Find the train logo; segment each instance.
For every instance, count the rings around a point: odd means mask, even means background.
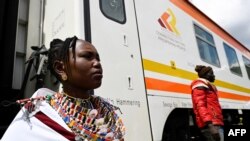
[[[170,8],[168,8],[161,16],[158,20],[159,24],[164,28],[170,31],[171,32],[177,34],[175,35],[180,35],[180,34],[176,27],[176,18],[174,14]]]

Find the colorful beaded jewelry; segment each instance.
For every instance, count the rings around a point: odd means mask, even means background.
[[[119,140],[123,139],[125,132],[125,128],[122,121],[114,111],[120,109],[117,107],[112,105],[100,97],[96,96],[92,96],[87,99],[79,99],[71,97],[64,93],[57,93],[52,96],[48,95],[44,97],[38,97],[30,99],[23,99],[16,102],[22,105],[27,105],[27,103],[32,103],[35,101],[39,101],[46,100],[58,113],[64,121],[76,136],[75,139],[79,141],[87,140],[90,141],[104,141]]]

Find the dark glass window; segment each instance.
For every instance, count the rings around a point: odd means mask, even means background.
[[[244,56],[242,56],[245,67],[248,75],[249,80],[250,78],[250,59],[249,59]]]
[[[202,60],[210,64],[214,65],[218,67],[220,67],[220,63],[214,41],[213,36],[204,30],[200,27],[196,25],[194,25],[195,32],[197,43],[199,49],[199,53]]]
[[[100,8],[103,14],[108,18],[119,23],[124,24],[126,22],[126,18],[125,9],[124,0],[99,0],[100,4]]]
[[[232,72],[241,76],[242,76],[242,72],[240,66],[237,56],[237,55],[234,49],[228,45],[224,43],[223,42],[224,48],[228,62],[229,67],[231,72]]]

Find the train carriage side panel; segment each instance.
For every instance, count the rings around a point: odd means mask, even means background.
[[[224,48],[223,43],[227,43],[236,50],[238,58],[241,58],[241,53],[249,57],[249,51],[236,40],[220,27],[186,0],[178,0],[162,1],[158,0],[154,1],[150,1],[136,0],[135,2],[138,24],[141,46],[146,85],[150,112],[153,136],[154,140],[161,140],[165,123],[172,111],[177,108],[192,108],[191,98],[190,94],[191,90],[189,86],[192,80],[198,77],[194,69],[197,64],[209,65],[213,68],[217,79],[215,83],[218,87],[220,100],[223,108],[232,109],[243,108],[250,109],[245,105],[250,99],[250,90],[249,79],[244,71],[242,78],[230,72]],[[211,58],[207,60],[201,57],[204,53],[206,55],[208,54],[203,50],[203,54],[199,49],[199,45],[203,43],[197,40],[204,38],[204,33],[209,34],[205,36],[211,36],[210,39],[214,50],[218,57],[217,59]],[[242,65],[241,69],[246,69]]]

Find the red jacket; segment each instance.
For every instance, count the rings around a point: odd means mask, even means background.
[[[223,122],[223,117],[221,107],[218,100],[217,90],[215,86],[205,79],[200,78],[196,80],[195,80],[191,83],[192,95],[193,109],[196,116],[196,122],[199,128],[205,127],[207,122],[211,122],[215,125],[224,125]]]

